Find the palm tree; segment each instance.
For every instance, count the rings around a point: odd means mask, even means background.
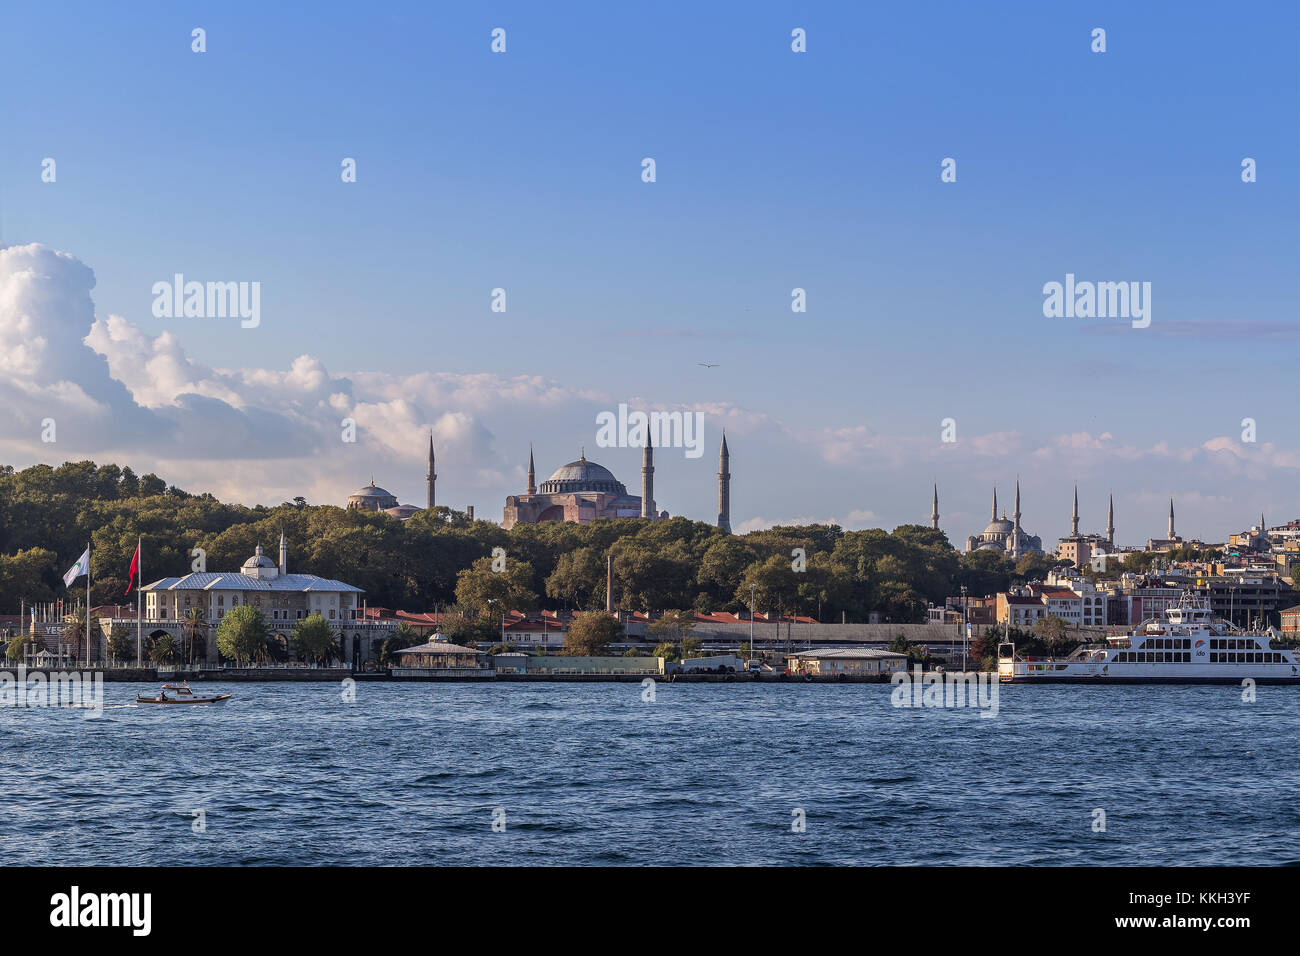
[[[80,661],[85,651],[89,648],[98,618],[90,618],[89,629],[87,625],[88,611],[84,608],[78,608],[72,615],[65,627],[64,638],[73,645],[75,659]]]
[[[187,643],[187,656],[189,664],[193,665],[194,648],[195,642],[206,628],[204,608],[199,605],[188,609],[185,614],[185,619],[182,625],[182,633]]]

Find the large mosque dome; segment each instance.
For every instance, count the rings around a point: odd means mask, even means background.
[[[597,463],[586,460],[585,451],[580,459],[566,464],[557,469],[540,487],[540,494],[557,494],[590,492],[610,494],[621,496],[627,495],[627,489],[608,469]]]

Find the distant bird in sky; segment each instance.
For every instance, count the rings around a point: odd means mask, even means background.
[[[718,367],[717,363],[713,364],[701,362],[698,362],[697,364],[704,367],[709,368]]]

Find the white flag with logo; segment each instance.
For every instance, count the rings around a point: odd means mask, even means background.
[[[70,587],[76,578],[88,573],[89,557],[89,548],[83,554],[71,568],[67,571],[63,577],[64,585]]]

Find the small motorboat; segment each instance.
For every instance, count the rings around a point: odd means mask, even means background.
[[[165,705],[188,704],[214,704],[223,703],[233,696],[229,693],[206,697],[196,697],[191,693],[187,695],[182,694],[176,697],[167,697],[165,691],[159,697],[153,698],[137,695],[136,702],[140,704],[160,704]]]

